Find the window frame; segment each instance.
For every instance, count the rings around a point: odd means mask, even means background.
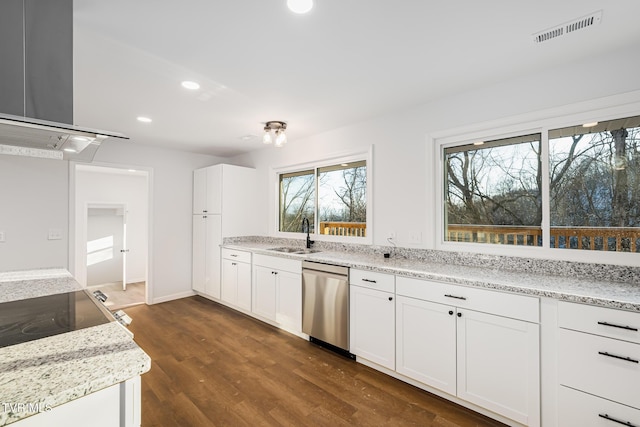
[[[637,265],[639,260],[638,253],[581,250],[550,247],[550,220],[549,131],[588,122],[609,120],[640,115],[640,92],[625,95],[636,98],[633,102],[622,102],[626,96],[616,96],[590,102],[479,124],[462,129],[435,133],[427,136],[427,143],[431,148],[434,161],[434,185],[433,200],[435,209],[433,226],[435,249],[447,251],[478,253],[493,255],[515,256],[542,259],[621,265]],[[445,217],[446,203],[444,198],[445,168],[445,148],[471,144],[475,141],[482,140],[487,141],[529,134],[541,133],[542,179],[542,247],[468,242],[454,242],[445,240]]]
[[[271,198],[274,204],[273,216],[271,223],[273,237],[305,240],[306,234],[296,232],[283,232],[279,230],[280,212],[280,175],[313,169],[316,182],[316,201],[318,196],[317,176],[319,168],[327,167],[342,163],[351,163],[361,161],[366,161],[366,228],[367,232],[365,237],[339,236],[327,235],[318,233],[319,218],[318,207],[314,202],[315,215],[314,232],[310,233],[311,239],[317,241],[343,243],[372,244],[373,240],[373,192],[372,188],[373,176],[373,145],[367,149],[331,155],[315,161],[306,162],[271,168],[272,186],[273,194]]]

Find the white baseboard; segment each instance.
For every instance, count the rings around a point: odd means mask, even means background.
[[[191,290],[183,292],[169,295],[160,297],[153,298],[153,299],[150,304],[154,304],[161,303],[178,299],[189,297],[197,294]]]

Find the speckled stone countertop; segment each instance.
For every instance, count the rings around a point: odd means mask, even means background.
[[[308,254],[291,254],[270,250],[279,246],[294,246],[302,248],[303,242],[271,238],[245,238],[225,239],[223,247],[250,251],[254,253],[327,263],[403,276],[515,293],[640,312],[640,268],[576,263],[548,260],[533,260],[473,254],[444,254],[440,251],[413,250],[404,248],[381,248],[359,245],[325,244],[323,248],[316,244],[320,252]],[[383,252],[392,252],[391,258],[383,258]]]
[[[6,347],[0,348],[0,426],[4,426],[34,414],[24,411],[12,412],[10,405],[29,404],[36,408],[54,407],[135,377],[149,371],[151,362],[149,356],[134,342],[131,335],[117,322],[113,322]],[[80,286],[66,270],[55,269],[24,272],[0,273],[0,302],[4,302],[79,290]]]

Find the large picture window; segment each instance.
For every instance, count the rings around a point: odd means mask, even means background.
[[[311,234],[353,237],[367,237],[367,169],[365,159],[298,171],[279,174],[279,232],[303,232],[302,222],[305,217],[309,220]]]
[[[443,194],[443,241],[481,243],[596,251],[640,253],[640,116],[632,117],[570,126],[546,131],[542,133],[443,148],[444,189]]]
[[[540,134],[529,135],[453,147],[445,149],[445,241],[453,241],[542,246],[541,224],[542,218],[540,182]]]
[[[622,119],[557,129],[549,131],[550,191],[550,246],[556,248],[582,249],[627,252],[640,252],[640,117]]]

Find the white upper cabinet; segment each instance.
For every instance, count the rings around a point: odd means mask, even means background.
[[[223,164],[195,170],[194,173],[193,199],[193,214],[218,214],[222,213],[222,182]]]

